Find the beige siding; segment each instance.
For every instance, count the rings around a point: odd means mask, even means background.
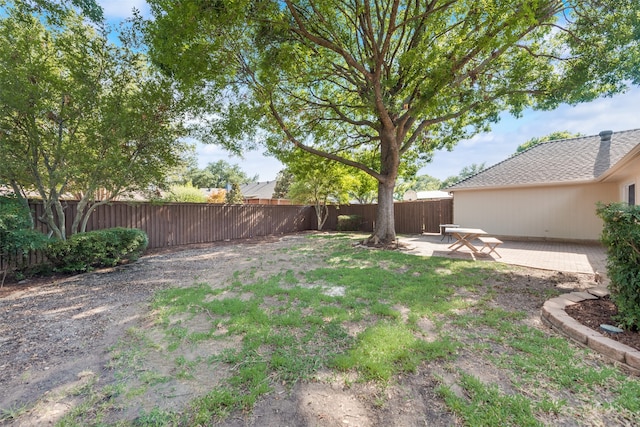
[[[636,194],[636,204],[640,203],[638,196],[639,196],[640,178],[640,158],[636,158],[621,170],[611,177],[611,180],[618,182],[618,188],[621,200],[625,201],[627,197],[625,193],[628,185],[635,184]]]
[[[595,213],[597,201],[610,202],[619,200],[619,183],[598,184],[492,190],[458,191],[454,192],[454,222],[464,227],[481,228],[491,234],[505,237],[577,240],[598,240],[602,229],[602,223]]]

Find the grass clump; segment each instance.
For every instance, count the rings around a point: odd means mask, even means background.
[[[467,398],[460,397],[453,392],[451,388],[443,385],[438,388],[438,392],[444,399],[447,405],[469,425],[476,426],[540,426],[544,425],[534,416],[530,400],[520,394],[506,394],[500,391],[496,385],[487,385],[474,376],[462,373],[460,384]]]
[[[448,339],[444,339],[428,343],[415,337],[411,329],[406,324],[383,322],[369,328],[360,334],[354,347],[345,354],[339,355],[334,359],[333,364],[336,368],[344,370],[351,369],[356,369],[363,375],[364,379],[371,380],[389,381],[392,376],[403,373],[414,372],[420,363],[438,358],[447,358],[454,354],[459,344]]]

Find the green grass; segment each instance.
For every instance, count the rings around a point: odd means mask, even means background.
[[[433,377],[432,367],[454,367],[456,383],[437,388],[446,406],[469,425],[541,425],[554,417],[589,416],[593,401],[602,401],[599,412],[618,411],[626,420],[640,415],[640,380],[627,377],[614,367],[589,360],[590,352],[572,345],[567,340],[524,324],[528,313],[496,307],[497,290],[487,283],[505,282],[516,273],[499,264],[413,256],[394,251],[375,251],[354,248],[348,234],[311,235],[306,242],[280,252],[283,259],[292,259],[277,273],[264,278],[258,267],[234,272],[232,280],[223,286],[201,283],[159,291],[152,302],[154,341],[149,333],[132,329],[112,351],[112,365],[119,389],[112,396],[99,389],[87,393],[89,403],[66,420],[98,425],[106,409],[96,412],[96,400],[102,396],[102,405],[114,407],[116,396],[136,396],[174,381],[195,382],[197,373],[209,369],[226,368],[228,375],[179,413],[156,408],[139,414],[134,425],[209,425],[236,411],[250,411],[254,404],[277,387],[292,387],[299,382],[313,380],[321,372],[329,372],[347,382],[355,379],[383,389],[401,383],[410,372]],[[461,354],[481,362],[484,369],[499,371],[508,385],[508,393],[500,386],[456,366]],[[171,377],[148,368],[145,363],[151,352],[170,361],[173,367]],[[308,256],[324,263],[317,269],[292,269],[291,265],[304,264]],[[195,357],[200,347],[215,348],[224,342],[226,350]],[[558,291],[551,287],[533,292],[532,296],[553,295]],[[424,318],[434,326],[427,331],[420,329]],[[464,390],[464,398],[453,392],[454,388]]]
[[[439,358],[443,359],[450,358],[457,350],[459,343],[454,342],[447,338],[428,343],[417,338],[407,324],[383,322],[366,329],[359,337],[356,344],[347,353],[339,355],[334,359],[333,364],[336,368],[343,370],[356,369],[362,373],[364,379],[371,380],[389,381],[392,377],[402,373],[415,372],[420,363]]]
[[[467,425],[476,426],[539,426],[543,425],[534,415],[531,401],[527,397],[517,394],[507,394],[499,390],[498,386],[485,384],[476,377],[462,373],[460,383],[467,397],[459,397],[448,386],[440,386],[438,392],[444,399],[447,405],[457,414],[464,419]]]

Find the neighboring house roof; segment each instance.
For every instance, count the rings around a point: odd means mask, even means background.
[[[276,181],[272,181],[262,182],[257,182],[240,185],[240,189],[242,194],[244,198],[249,199],[272,199],[273,194],[275,189]]]
[[[449,192],[436,190],[428,191],[419,191],[409,190],[403,195],[403,200],[408,201],[419,200],[442,199],[449,199],[453,197],[448,193]]]
[[[563,184],[600,181],[625,158],[640,150],[640,129],[612,133],[605,130],[598,135],[545,142],[536,145],[447,188],[451,191],[463,189],[553,184]]]

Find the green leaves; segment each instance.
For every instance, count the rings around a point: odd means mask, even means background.
[[[613,203],[608,205],[598,204],[597,215],[604,220],[604,226],[602,236],[602,242],[606,245],[608,258],[607,271],[611,282],[608,287],[611,293],[611,298],[615,302],[619,312],[619,321],[624,326],[636,330],[640,330],[640,271],[638,267],[640,263],[640,207],[632,206],[622,203]]]
[[[18,260],[32,250],[38,249],[43,247],[47,240],[45,235],[33,229],[33,221],[28,208],[21,204],[19,200],[15,197],[5,196],[0,196],[0,256],[5,257],[5,261]]]
[[[360,169],[378,180],[382,194],[389,199],[400,171],[429,160],[436,149],[451,148],[459,141],[489,129],[503,110],[517,115],[529,107],[552,109],[564,102],[575,103],[623,90],[629,79],[640,80],[640,3],[633,0],[509,1],[495,0],[446,2],[313,0],[299,2],[268,0],[254,1],[216,1],[213,7],[198,1],[149,0],[156,19],[148,24],[147,33],[154,59],[186,88],[204,85],[221,98],[212,104],[213,130],[223,144],[239,147],[224,137],[233,138],[239,145],[248,134],[253,144],[258,136],[273,154],[295,148]],[[378,202],[387,209],[375,221],[380,227],[392,223],[391,199]],[[393,230],[375,231],[383,241],[394,238]],[[244,122],[246,132],[238,132],[238,123]]]
[[[173,90],[172,83],[153,71],[134,45],[132,37],[122,37],[120,46],[110,45],[104,35],[71,11],[58,15],[51,22],[25,12],[24,7],[7,8],[0,22],[0,101],[0,179],[5,182],[13,182],[22,190],[36,191],[45,202],[47,226],[60,238],[65,238],[65,228],[60,201],[60,195],[71,193],[81,201],[71,232],[83,231],[95,199],[109,200],[127,191],[146,189],[151,185],[162,185],[166,174],[179,163],[185,144],[177,139],[187,134],[183,124],[186,102]],[[100,189],[102,197],[95,194]]]

